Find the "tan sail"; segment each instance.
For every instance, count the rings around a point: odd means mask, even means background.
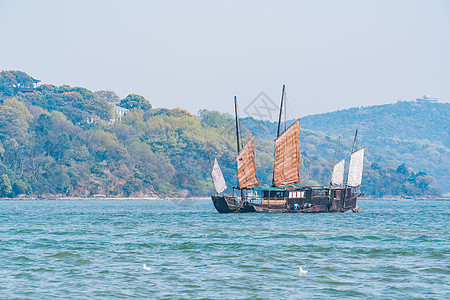
[[[260,184],[256,177],[255,157],[254,144],[254,137],[251,137],[244,147],[239,153],[236,158],[237,162],[237,169],[239,184],[239,188],[247,188],[255,186],[259,186]]]
[[[274,174],[274,186],[278,187],[290,185],[299,182],[300,143],[300,132],[299,119],[284,132],[275,140],[275,151]]]

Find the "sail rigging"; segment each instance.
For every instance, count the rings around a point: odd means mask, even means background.
[[[250,139],[238,154],[236,158],[239,184],[240,189],[244,188],[248,188],[261,185],[257,179],[256,174],[255,160],[254,141],[253,135]]]
[[[347,181],[347,185],[351,187],[356,187],[361,185],[362,179],[363,164],[364,158],[364,148],[361,148],[351,154],[350,164],[348,176]]]
[[[217,159],[215,159],[213,168],[212,169],[212,176],[215,187],[216,190],[218,194],[222,193],[223,191],[227,189],[227,187],[220,167],[218,163]]]
[[[297,120],[279,136],[275,141],[275,154],[274,171],[273,186],[280,187],[289,185],[300,182],[299,175],[300,149],[300,131],[299,120]]]
[[[285,86],[283,85],[277,131],[277,136],[274,141],[275,151],[272,187],[258,187],[260,183],[257,178],[256,173],[254,136],[250,138],[243,147],[237,105],[237,97],[234,98],[235,110],[237,156],[236,155],[238,182],[237,187],[233,187],[233,195],[220,195],[227,187],[217,160],[214,161],[214,168],[210,158],[211,171],[217,195],[211,195],[214,206],[219,213],[274,212],[300,212],[305,213],[359,211],[359,207],[356,203],[357,198],[362,195],[359,188],[352,188],[361,186],[364,152],[364,148],[354,151],[356,149],[357,129],[354,138],[348,176],[344,187],[344,179],[345,159],[336,163],[340,139],[338,137],[334,158],[331,182],[329,186],[317,187],[294,185],[300,183],[300,164],[304,162],[300,160],[300,128],[299,119],[294,122],[287,128],[286,113],[286,99]],[[281,131],[283,107],[284,111],[284,132]],[[240,198],[235,193],[235,189],[240,190]],[[308,174],[302,170],[302,174]]]
[[[343,185],[344,179],[344,173],[345,159],[343,159],[334,166],[332,174],[331,184],[334,185]]]

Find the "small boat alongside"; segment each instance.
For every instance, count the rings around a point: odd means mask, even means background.
[[[236,159],[237,165],[238,186],[233,189],[233,195],[221,195],[227,188],[224,178],[216,159],[212,168],[212,176],[217,194],[211,196],[214,206],[219,213],[275,212],[292,213],[308,213],[358,211],[357,198],[364,195],[360,192],[362,177],[364,153],[364,148],[354,151],[357,135],[356,130],[347,178],[344,186],[344,179],[345,159],[334,165],[330,186],[304,186],[298,185],[300,181],[299,171],[300,163],[300,120],[297,120],[280,134],[280,126],[285,90],[284,85],[281,102],[277,136],[275,140],[275,152],[273,182],[271,187],[261,187],[256,175],[254,139],[253,135],[242,148],[239,139],[239,121],[237,115],[237,101],[235,96],[237,155]],[[337,154],[339,140],[336,150]]]

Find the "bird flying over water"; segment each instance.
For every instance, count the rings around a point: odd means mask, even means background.
[[[299,267],[299,275],[302,276],[306,276],[309,271],[310,270],[303,270],[302,267]]]
[[[147,270],[148,271],[152,270],[151,269],[151,267],[150,267],[145,264],[143,264],[143,269]]]

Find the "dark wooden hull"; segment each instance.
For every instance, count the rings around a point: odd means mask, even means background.
[[[235,200],[236,199],[235,197],[223,196],[212,196],[213,205],[219,213],[233,213],[238,211],[239,207]]]
[[[254,212],[277,213],[326,213],[345,212],[349,210],[354,210],[357,206],[356,204],[357,198],[361,194],[350,194],[342,199],[334,199],[333,197],[323,196],[319,196],[302,199],[291,199],[287,197],[283,199],[263,200],[258,203],[245,200],[243,201],[236,197],[224,196],[212,196],[212,200],[216,210],[220,213],[241,213]]]

